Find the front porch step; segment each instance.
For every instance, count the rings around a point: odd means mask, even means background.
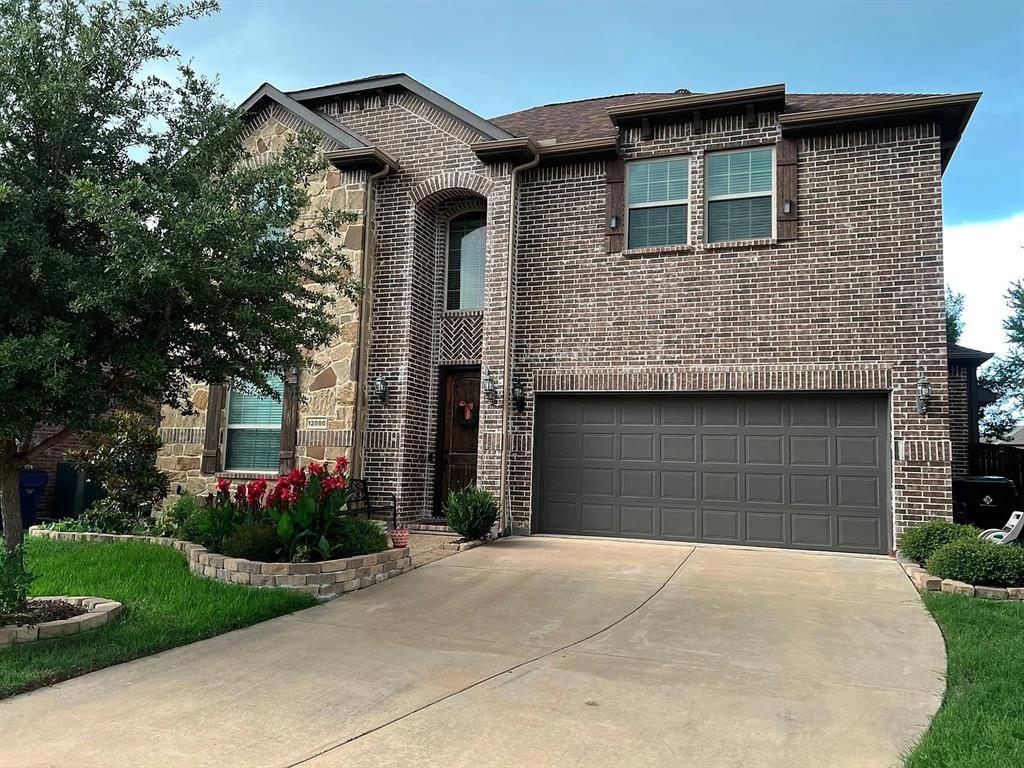
[[[442,518],[422,518],[409,523],[408,527],[411,532],[422,533],[433,533],[451,535],[455,532],[444,522]]]

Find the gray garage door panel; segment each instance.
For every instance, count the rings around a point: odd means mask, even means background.
[[[868,552],[888,552],[888,433],[885,395],[857,395],[711,396],[551,396],[538,400],[534,504],[538,531],[552,533],[629,537]]]

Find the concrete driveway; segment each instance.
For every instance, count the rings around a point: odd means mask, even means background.
[[[309,610],[0,702],[0,766],[20,766],[305,766],[317,768],[372,766],[823,766],[861,768],[898,765],[900,753],[910,748],[942,701],[945,661],[942,639],[898,565],[892,560],[789,552],[532,537],[505,541],[442,560],[391,581]]]

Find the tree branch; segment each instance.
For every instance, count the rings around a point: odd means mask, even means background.
[[[55,433],[41,441],[27,450],[22,452],[20,456],[24,461],[28,461],[43,451],[64,439],[71,431],[68,427],[63,427]]]

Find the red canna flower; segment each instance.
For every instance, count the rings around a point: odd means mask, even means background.
[[[346,471],[349,465],[348,459],[344,456],[338,456],[336,459],[336,472],[343,473]]]
[[[226,491],[230,491],[230,479],[222,477],[217,479],[216,486],[218,492]]]

